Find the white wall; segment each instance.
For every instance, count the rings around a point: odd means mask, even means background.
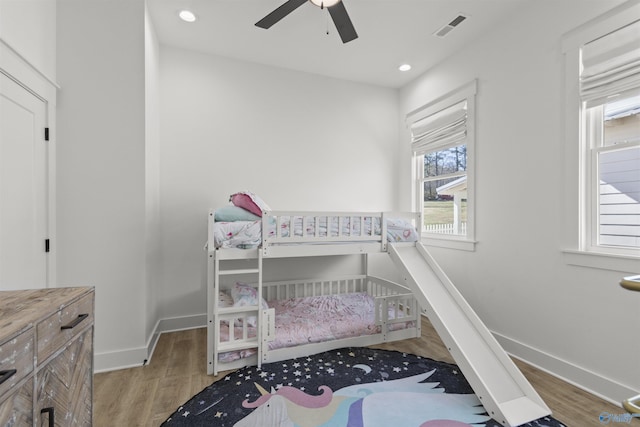
[[[620,288],[617,283],[626,272],[568,266],[563,260],[561,241],[564,227],[564,111],[562,35],[621,2],[568,0],[559,2],[534,2],[491,34],[471,44],[401,90],[401,114],[405,114],[429,101],[478,78],[476,152],[477,188],[476,226],[478,243],[475,252],[468,252],[433,248],[432,252],[490,329],[496,332],[507,349],[616,402],[640,390],[640,371],[637,366],[640,342],[631,338],[626,325],[637,325],[640,318],[640,297]],[[402,145],[403,157],[398,168],[405,190],[401,203],[406,209],[410,204],[409,143]]]
[[[397,127],[398,106],[396,90],[363,85],[161,46],[161,189],[162,265],[161,316],[166,317],[206,314],[206,261],[203,246],[206,241],[208,209],[227,204],[229,194],[248,189],[258,194],[274,209],[323,210],[389,210],[395,208],[397,184],[395,170],[398,132]]]
[[[56,0],[1,0],[0,5],[0,38],[19,54],[35,68],[49,79],[55,81],[56,77]]]
[[[95,336],[96,370],[106,366],[121,366],[136,358],[140,364],[146,358],[147,286],[145,172],[145,57],[144,0],[57,0],[57,78],[61,87],[58,98],[58,285],[94,285],[96,290],[96,317]]]

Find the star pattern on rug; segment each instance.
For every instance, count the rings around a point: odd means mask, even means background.
[[[311,395],[319,395],[321,386],[328,386],[334,391],[357,384],[364,385],[396,380],[422,374],[429,373],[428,382],[438,385],[439,394],[448,393],[473,395],[473,391],[456,365],[436,361],[407,353],[366,348],[347,348],[325,352],[311,356],[265,364],[261,368],[247,367],[227,374],[180,407],[163,423],[163,427],[187,426],[201,426],[230,427],[250,414],[254,409],[244,407],[242,401],[255,402],[262,396],[261,391],[273,394],[287,387],[291,387]],[[540,424],[536,421],[528,425],[532,426],[564,427],[554,419],[549,417]],[[490,420],[480,425],[488,427],[502,427],[496,421]],[[478,409],[483,412],[481,405]]]

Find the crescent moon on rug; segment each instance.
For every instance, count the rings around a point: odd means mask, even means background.
[[[364,374],[369,374],[372,370],[373,369],[369,366],[364,364],[358,364],[353,366],[353,368],[363,369],[362,370],[366,373]]]

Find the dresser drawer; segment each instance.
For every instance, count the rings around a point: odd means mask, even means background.
[[[0,396],[4,395],[7,391],[13,387],[30,373],[32,372],[34,360],[34,337],[33,328],[31,328],[11,339],[0,344]]]
[[[37,324],[37,335],[38,339],[37,350],[37,355],[38,363],[41,363],[59,349],[81,331],[88,325],[93,324],[94,319],[93,300],[93,293],[85,296],[77,301],[65,306],[50,316]]]

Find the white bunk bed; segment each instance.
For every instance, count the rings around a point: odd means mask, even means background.
[[[207,252],[208,264],[208,317],[207,370],[209,374],[216,374],[220,371],[304,356],[341,347],[370,345],[420,336],[420,309],[416,300],[408,288],[384,279],[367,275],[367,254],[387,252],[388,240],[411,246],[417,237],[416,226],[421,221],[418,213],[261,211],[262,217],[244,224],[232,224],[227,221],[216,221],[216,209],[209,211]],[[352,334],[333,333],[322,337],[309,337],[305,340],[283,339],[281,333],[286,327],[279,323],[291,317],[282,307],[310,303],[307,313],[314,314],[319,306],[326,307],[325,297],[333,304],[351,304],[339,312],[351,312],[364,305],[367,314],[360,313],[355,316],[368,317],[369,326],[353,327]],[[305,257],[360,254],[365,257],[363,273],[350,276],[309,278],[263,283],[263,259],[272,258]],[[229,295],[235,286],[242,289],[235,293],[252,294],[240,303]],[[352,320],[342,319],[337,315],[330,315],[331,321],[351,324]],[[224,227],[240,228],[241,239]],[[229,245],[224,240],[231,236],[233,244]]]

